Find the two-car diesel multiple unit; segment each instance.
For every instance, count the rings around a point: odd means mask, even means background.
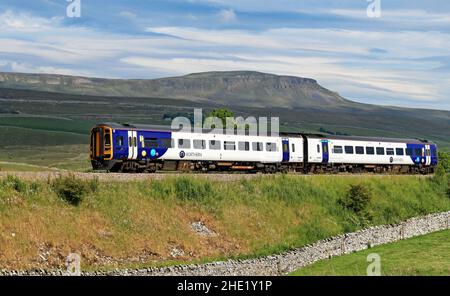
[[[423,140],[337,136],[297,133],[282,133],[277,136],[234,135],[214,133],[202,133],[175,131],[165,127],[137,126],[114,124],[99,124],[92,129],[91,134],[90,155],[93,168],[97,170],[106,170],[112,172],[198,171],[239,171],[272,173],[281,172],[322,173],[328,172],[333,173],[341,172],[360,173],[364,172],[409,174],[414,173],[433,173],[438,161],[437,154],[437,146],[433,143]]]

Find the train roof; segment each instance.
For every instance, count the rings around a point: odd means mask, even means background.
[[[388,142],[399,143],[422,144],[435,144],[434,142],[423,139],[392,138],[386,137],[376,137],[354,136],[338,135],[320,134],[297,132],[299,133],[291,132],[280,132],[278,136],[291,137],[300,137],[305,136],[308,138],[315,138],[337,140],[361,141],[376,142]],[[107,122],[96,125],[99,126],[104,125],[116,129],[147,130],[151,131],[174,132],[181,131],[181,128],[175,129],[170,126],[159,125],[137,124],[119,123],[115,123]],[[211,129],[202,129],[202,132],[211,132]],[[190,130],[193,132],[193,129]]]
[[[335,140],[363,141],[372,142],[384,142],[403,143],[408,142],[406,143],[415,144],[434,144],[434,143],[428,140],[424,139],[416,139],[400,138],[378,137],[355,136],[336,135],[314,134],[303,134],[309,138],[319,138]]]

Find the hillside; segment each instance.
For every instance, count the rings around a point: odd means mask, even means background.
[[[325,105],[330,106],[351,105],[351,102],[346,100],[337,94],[319,85],[316,81],[312,79],[289,76],[284,76],[248,71],[234,71],[230,72],[211,72],[191,74],[179,77],[143,80],[106,79],[44,74],[0,73],[0,88],[23,89],[85,95],[140,97],[153,97],[177,99],[184,99],[193,101],[214,103],[238,106],[267,107],[283,107],[290,108],[309,107]]]

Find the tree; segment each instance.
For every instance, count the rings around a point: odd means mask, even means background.
[[[215,109],[209,113],[207,117],[216,117],[220,119],[222,121],[223,127],[226,127],[226,118],[229,117],[233,117],[234,119],[234,115],[233,112],[225,108],[218,108],[220,109]]]

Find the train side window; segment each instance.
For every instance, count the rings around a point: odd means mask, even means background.
[[[356,146],[355,149],[356,154],[364,154],[364,147],[362,146]]]
[[[249,142],[238,142],[238,150],[243,151],[249,151],[250,149],[250,147]]]
[[[366,147],[366,154],[369,155],[374,155],[375,153],[375,151],[374,147]]]
[[[396,148],[396,155],[399,156],[403,156],[404,154],[404,149],[402,148]]]
[[[144,147],[147,148],[158,148],[158,143],[156,138],[145,138],[144,141]]]
[[[193,148],[196,149],[206,149],[206,141],[204,140],[198,140],[194,139],[193,142]]]
[[[217,140],[210,140],[209,143],[209,149],[214,150],[220,150],[221,148],[221,142]]]
[[[123,141],[124,143],[123,139],[124,140],[123,136],[119,136],[117,137],[116,138],[116,146],[120,146],[119,147],[123,146]]]
[[[252,142],[252,150],[255,151],[263,151],[263,143],[261,142]]]
[[[292,143],[292,152],[295,152],[295,145],[296,144]]]
[[[385,151],[384,147],[377,147],[376,150],[376,154],[379,155],[385,155]]]
[[[406,148],[406,155],[411,156],[413,155],[413,149],[411,148]]]
[[[348,154],[354,154],[354,150],[353,146],[345,146],[345,153]]]
[[[343,153],[343,149],[342,146],[334,146],[333,149],[333,153],[337,154],[341,154]]]
[[[320,153],[320,146],[321,145],[317,144],[317,153]]]
[[[173,143],[172,139],[168,138],[162,138],[160,139],[162,148],[171,148],[173,147]]]
[[[266,143],[266,151],[270,152],[274,152],[278,150],[277,149],[276,143],[275,143],[270,142]]]
[[[389,155],[394,155],[394,149],[392,148],[386,148],[386,154]]]
[[[224,150],[236,150],[236,146],[234,141],[224,141]]]
[[[178,148],[182,148],[189,149],[191,147],[190,140],[188,139],[178,139]]]

